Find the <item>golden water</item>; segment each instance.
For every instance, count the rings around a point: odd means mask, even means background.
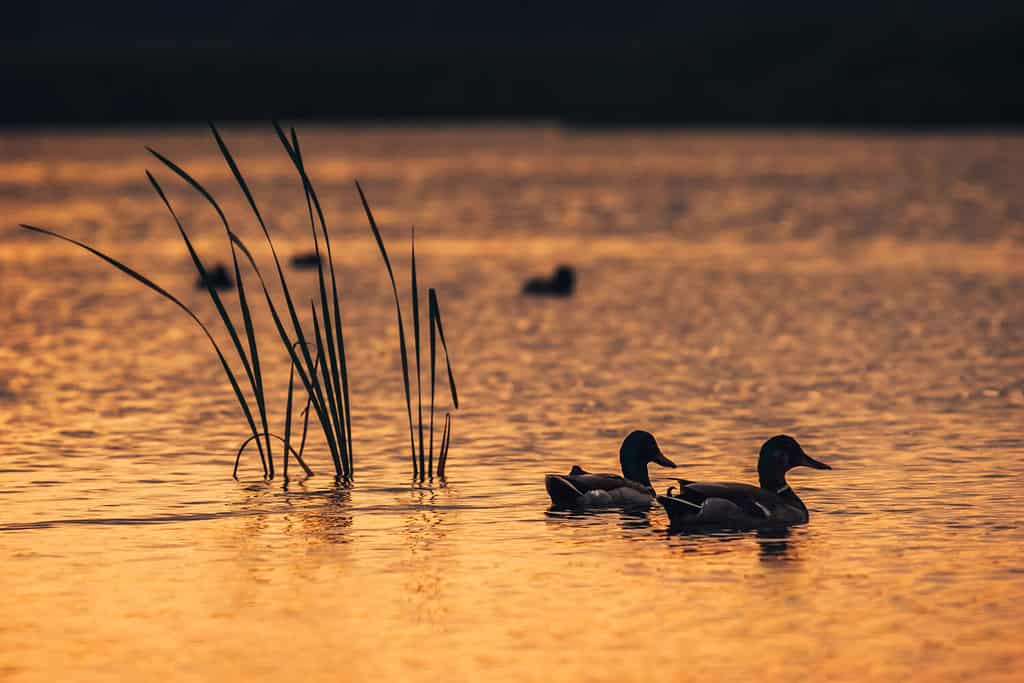
[[[551,128],[311,129],[303,143],[336,239],[353,378],[356,479],[350,489],[335,486],[320,442],[308,452],[317,476],[304,481],[262,482],[254,451],[235,482],[229,469],[245,425],[206,341],[179,310],[72,246],[14,231],[18,221],[53,227],[106,249],[181,295],[212,323],[215,310],[194,288],[188,259],[143,175],[150,143],[208,181],[251,245],[260,237],[211,142],[200,130],[3,134],[0,143],[0,449],[0,680],[654,680],[1017,680],[1023,670],[1024,435],[1024,139],[1010,136],[912,136],[751,133],[571,133]],[[541,475],[572,466],[614,470],[619,440],[632,428],[650,429],[685,477],[753,481],[757,448],[768,435],[790,433],[834,471],[796,471],[790,479],[811,510],[811,523],[784,536],[669,534],[660,508],[646,515],[549,513]],[[407,289],[407,227],[416,223],[421,282],[438,287],[464,407],[456,416],[448,482],[413,486],[389,286],[350,181],[363,180]],[[309,248],[298,186],[269,129],[226,131],[286,255]],[[213,213],[160,172],[205,256],[223,261],[226,247]],[[564,261],[579,267],[579,295],[567,300],[526,300],[517,293],[522,280]],[[274,406],[283,407],[287,367],[262,316]],[[315,293],[315,276],[295,271],[291,281],[304,302]],[[656,486],[666,488],[671,472],[656,470]]]

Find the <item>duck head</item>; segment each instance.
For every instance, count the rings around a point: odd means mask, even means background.
[[[565,265],[561,265],[556,268],[553,279],[555,287],[561,290],[572,290],[575,280],[575,272],[573,268]]]
[[[758,471],[761,487],[777,491],[787,486],[785,479],[786,472],[795,467],[804,466],[824,470],[832,470],[830,466],[808,456],[794,438],[786,435],[777,435],[765,442],[761,449],[758,464]]]
[[[651,486],[647,468],[648,464],[653,462],[664,467],[676,468],[676,464],[663,455],[653,435],[645,431],[633,431],[625,439],[620,449],[620,462],[623,474],[626,478],[647,486]]]

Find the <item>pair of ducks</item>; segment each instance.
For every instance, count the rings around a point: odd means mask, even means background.
[[[649,462],[674,469],[676,464],[663,455],[653,435],[643,431],[634,431],[626,437],[620,450],[620,462],[623,475],[589,473],[575,465],[568,475],[546,475],[545,484],[554,506],[571,508],[620,506],[625,507],[648,506],[655,498],[665,509],[674,527],[753,528],[807,523],[808,510],[786,481],[786,473],[794,467],[803,466],[826,470],[832,467],[809,457],[793,437],[782,435],[772,437],[761,448],[758,462],[759,486],[737,483],[697,482],[679,478],[679,492],[670,487],[665,495],[656,496],[647,471]]]

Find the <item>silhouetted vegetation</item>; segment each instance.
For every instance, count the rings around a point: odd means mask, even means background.
[[[147,147],[152,155],[207,201],[219,216],[229,247],[240,320],[230,314],[218,292],[231,277],[224,265],[209,269],[193,246],[190,236],[156,178],[148,170],[145,175],[171,215],[196,269],[199,284],[207,291],[230,338],[231,347],[246,376],[249,392],[248,397],[220,345],[196,313],[171,293],[127,265],[86,244],[44,228],[22,224],[23,228],[78,245],[178,306],[201,328],[213,347],[251,432],[237,452],[233,474],[236,478],[241,455],[251,443],[257,446],[264,477],[275,478],[274,441],[282,443],[283,474],[287,477],[290,456],[294,458],[307,475],[313,474],[303,458],[311,409],[316,416],[338,478],[347,481],[354,473],[351,403],[340,298],[328,227],[314,186],[307,175],[297,133],[293,128],[288,134],[275,123],[275,130],[303,186],[312,237],[318,280],[318,301],[310,301],[312,330],[302,324],[269,229],[244,176],[216,127],[210,125],[213,137],[261,229],[274,262],[285,308],[273,297],[250,249],[232,228],[228,218],[213,195],[189,173],[161,153]],[[291,361],[282,437],[271,431],[261,359],[265,351],[257,337],[239,254],[255,276],[280,340]],[[433,477],[433,433],[435,333],[439,336],[447,364],[452,400],[457,409],[458,400],[435,291],[430,289],[431,375],[430,464],[424,462],[422,399],[420,387],[420,324],[414,250],[412,271],[420,441],[418,462],[413,441],[413,475]],[[298,450],[292,446],[296,375],[306,395],[302,432]],[[411,440],[412,420],[408,362],[401,311],[398,307],[399,336]],[[398,294],[389,257],[361,187],[356,185],[388,271],[398,306]],[[451,428],[447,414],[437,472],[443,477]]]
[[[400,357],[408,419],[412,466],[414,478],[421,480],[434,477],[434,425],[436,358],[436,339],[440,340],[446,363],[449,381],[450,395],[454,408],[458,409],[459,401],[443,329],[440,310],[435,290],[431,287],[428,294],[431,363],[430,367],[431,401],[429,419],[429,460],[425,452],[422,395],[420,299],[416,267],[414,230],[411,241],[411,290],[417,390],[417,418],[414,426],[412,407],[409,358],[400,299],[394,271],[380,232],[362,188],[357,182],[357,187],[364,210],[376,240],[390,279],[395,303]],[[438,476],[444,477],[451,434],[451,414],[447,413],[445,419],[436,471]]]

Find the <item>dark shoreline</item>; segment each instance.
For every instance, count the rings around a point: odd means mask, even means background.
[[[0,109],[0,126],[174,123],[213,119],[224,123],[276,119],[341,122],[552,121],[579,127],[643,126],[926,128],[1003,128],[1024,125],[1024,89],[1019,87],[1017,27],[1011,22],[995,29],[907,33],[885,30],[826,33],[827,26],[768,32],[669,37],[634,36],[590,43],[483,44],[454,41],[447,45],[277,46],[259,50],[216,45],[85,48],[0,47],[0,86],[6,104]],[[868,53],[851,49],[862,40],[872,45]]]

